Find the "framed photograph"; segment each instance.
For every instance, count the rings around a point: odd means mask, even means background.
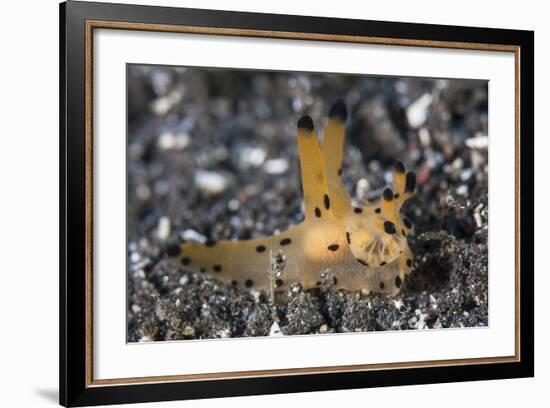
[[[108,404],[523,377],[534,376],[533,278],[534,33],[525,31],[67,1],[61,5],[60,140],[61,225],[60,316],[60,403],[66,406]]]

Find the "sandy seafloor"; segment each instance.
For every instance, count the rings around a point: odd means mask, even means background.
[[[128,307],[127,312],[128,342],[367,331],[475,327],[488,325],[488,248],[487,83],[482,81],[399,78],[130,66],[128,72]],[[385,185],[391,182],[391,164],[396,157],[417,173],[417,195],[407,202],[403,212],[415,224],[415,232],[407,238],[414,253],[415,270],[405,279],[401,292],[395,296],[337,291],[328,278],[319,289],[304,292],[297,284],[288,291],[286,303],[274,303],[268,294],[231,287],[215,280],[185,271],[181,265],[161,255],[173,244],[186,240],[257,238],[285,230],[303,220],[298,154],[295,138],[296,120],[303,114],[311,115],[319,129],[333,101],[342,96],[350,112],[342,178],[356,203],[378,197]]]

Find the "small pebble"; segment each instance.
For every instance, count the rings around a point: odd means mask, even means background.
[[[149,199],[151,195],[151,192],[149,188],[146,184],[140,184],[136,189],[136,194],[139,199],[143,201],[145,201]]]
[[[205,195],[217,195],[223,192],[227,187],[229,183],[228,179],[223,175],[217,172],[210,171],[204,170],[199,170],[195,175],[195,184],[200,191]]]
[[[474,172],[473,169],[469,168],[464,170],[460,173],[460,178],[462,181],[466,181],[470,179]]]
[[[258,147],[244,147],[240,152],[240,163],[243,168],[255,167],[259,167],[264,163],[267,153],[264,148]]]
[[[239,201],[235,199],[232,199],[228,201],[227,207],[229,211],[236,211],[239,209],[240,205]]]
[[[151,82],[154,92],[158,95],[163,95],[167,93],[170,89],[171,81],[171,76],[169,71],[163,70],[154,70],[151,74]]]
[[[366,178],[363,178],[359,179],[356,185],[356,194],[359,199],[362,199],[368,195],[366,194],[370,191],[370,186],[368,181]]]
[[[473,216],[476,223],[476,227],[479,228],[483,225],[481,214],[482,206],[481,204],[475,208]]]
[[[193,337],[195,333],[195,329],[193,327],[189,326],[185,326],[183,330],[183,335],[186,337]]]
[[[173,132],[168,131],[161,134],[158,140],[158,144],[159,148],[163,150],[167,150],[172,149],[175,145],[175,136]]]
[[[424,127],[423,127],[419,129],[418,133],[420,142],[421,142],[422,146],[426,147],[430,146],[431,142],[431,139],[429,131]]]
[[[487,149],[488,145],[488,136],[484,135],[481,135],[471,138],[465,140],[465,145],[470,148],[473,149]]]
[[[464,164],[464,162],[462,158],[461,157],[457,157],[451,164],[451,166],[452,170],[457,171],[463,168]]]
[[[228,328],[222,330],[217,333],[219,338],[230,338],[231,336],[231,332]]]
[[[180,102],[180,101],[183,96],[183,90],[180,88],[176,88],[167,95],[162,97],[158,98],[152,102],[151,107],[152,110],[156,115],[161,117],[166,115],[172,108],[175,105]]]
[[[406,112],[406,116],[410,126],[414,128],[418,128],[424,124],[427,118],[428,113],[428,109],[432,102],[433,98],[431,94],[426,93],[419,98],[415,101],[407,108]]]
[[[207,241],[207,237],[192,229],[186,229],[180,235],[183,240],[203,243]]]
[[[170,220],[167,216],[163,216],[161,217],[160,217],[157,229],[157,235],[159,239],[163,241],[167,239],[170,235],[170,231],[171,229],[170,224]]]
[[[288,171],[289,165],[288,160],[284,158],[279,158],[275,159],[270,159],[265,162],[263,166],[263,170],[268,174],[274,175],[283,174]]]
[[[459,195],[466,196],[468,193],[468,186],[466,185],[461,185],[456,188],[456,193]]]
[[[426,327],[425,319],[427,316],[427,315],[423,313],[419,315],[419,317],[418,321],[415,325],[415,328],[418,329],[425,329]]]
[[[274,321],[270,329],[269,336],[275,337],[282,336],[283,336],[283,334],[280,328],[280,327],[276,321]]]

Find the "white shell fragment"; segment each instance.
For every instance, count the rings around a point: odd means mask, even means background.
[[[184,132],[179,132],[175,133],[171,131],[166,131],[161,133],[158,140],[158,145],[160,149],[165,150],[181,150],[188,146],[191,140],[189,135]]]
[[[431,94],[426,93],[419,98],[415,101],[407,108],[406,113],[407,119],[412,128],[418,128],[424,124],[427,118],[428,114],[428,109],[432,102],[433,98]]]
[[[274,159],[270,159],[265,162],[263,166],[263,170],[268,174],[275,175],[282,174],[288,171],[289,165],[288,161],[284,158],[278,158]]]
[[[246,147],[242,149],[241,156],[241,163],[244,168],[255,167],[259,167],[264,163],[267,153],[263,148],[259,147]]]
[[[282,336],[284,335],[281,330],[277,322],[275,321],[274,321],[270,329],[270,333],[269,336],[278,337]]]
[[[366,178],[363,178],[359,179],[356,185],[356,194],[359,199],[362,199],[366,197],[370,187],[368,180]]]
[[[218,194],[222,192],[227,188],[228,184],[228,179],[221,174],[216,172],[203,170],[199,170],[195,176],[195,185],[200,189],[203,194],[210,195],[214,195]]]
[[[207,241],[207,238],[203,235],[196,231],[192,229],[186,229],[181,235],[182,239],[186,241],[198,242],[203,243]]]
[[[170,220],[167,216],[164,216],[160,217],[157,229],[157,235],[160,240],[165,240],[169,237],[170,233]]]
[[[466,146],[472,149],[487,149],[488,145],[488,136],[486,135],[478,135],[476,136],[465,140],[465,142]]]

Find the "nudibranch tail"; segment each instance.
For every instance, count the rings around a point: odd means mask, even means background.
[[[304,249],[303,247],[304,225],[303,223],[280,234],[268,237],[251,240],[234,241],[230,240],[200,242],[190,242],[181,244],[178,257],[182,267],[186,270],[210,276],[236,287],[263,290],[283,291],[293,282],[299,282],[306,283],[301,272],[305,266],[303,260]]]
[[[184,269],[214,277],[234,286],[262,290],[283,291],[293,282],[299,282],[305,290],[320,285],[321,273],[330,270],[337,288],[355,291],[363,289],[386,294],[394,294],[399,291],[407,274],[411,272],[413,265],[413,256],[408,245],[407,238],[413,227],[411,222],[400,214],[402,204],[414,194],[416,179],[414,172],[407,172],[404,165],[399,161],[394,164],[392,186],[385,189],[378,202],[358,207],[352,206],[351,199],[341,180],[347,110],[343,100],[338,100],[331,108],[320,144],[311,117],[305,115],[297,122],[297,139],[304,196],[305,218],[302,223],[278,235],[247,241],[226,241],[182,244],[178,256]]]
[[[181,264],[184,269],[213,277],[233,286],[248,288],[256,287],[265,288],[268,284],[268,277],[269,259],[266,253],[267,249],[265,241],[224,241],[209,241],[205,243],[192,242],[182,244],[179,259]]]

